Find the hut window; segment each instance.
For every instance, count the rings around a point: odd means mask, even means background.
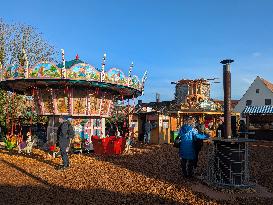
[[[260,89],[256,89],[256,93],[259,93]]]
[[[246,102],[246,106],[250,106],[252,104],[252,100],[247,100]]]
[[[265,105],[271,105],[271,99],[265,99]]]

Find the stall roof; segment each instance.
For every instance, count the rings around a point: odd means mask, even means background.
[[[186,113],[193,114],[210,114],[214,115],[213,114],[217,115],[221,114],[220,115],[224,114],[224,112],[216,111],[194,111],[186,110],[184,111],[170,111],[170,113],[181,114],[188,114]]]
[[[243,114],[273,114],[273,106],[271,105],[266,105],[262,106],[246,106],[246,107],[243,112]]]
[[[224,112],[222,111],[205,111],[199,110],[201,111],[187,110],[183,110],[181,111],[171,111],[168,113],[177,114],[200,114],[215,115],[224,115]],[[240,113],[238,112],[231,112],[232,115],[240,115]]]

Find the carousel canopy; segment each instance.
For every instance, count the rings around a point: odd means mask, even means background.
[[[246,107],[243,112],[243,114],[273,114],[273,106],[271,105],[267,105],[263,106],[246,106]]]
[[[65,61],[65,68],[70,68],[74,65],[81,63],[83,63],[85,62],[77,58],[75,59],[74,59],[70,61]],[[63,63],[59,63],[57,66],[60,68],[63,68]]]
[[[131,76],[131,66],[127,77],[122,70],[117,68],[112,68],[108,71],[104,71],[104,61],[103,64],[103,69],[99,70],[93,66],[82,61],[77,55],[75,59],[70,61],[65,61],[65,68],[63,63],[56,65],[50,62],[40,62],[30,67],[21,66],[16,64],[5,66],[1,69],[1,76],[0,88],[22,94],[31,94],[31,89],[34,87],[46,87],[52,88],[69,86],[74,88],[93,89],[97,88],[102,89],[105,91],[112,92],[119,94],[127,98],[137,97],[141,95],[144,87],[144,82],[146,77],[145,75],[141,82],[136,75]]]
[[[26,60],[25,66],[15,64],[7,66],[0,67],[0,88],[20,94],[31,95],[34,100],[37,113],[41,115],[64,115],[88,117],[106,117],[110,116],[113,109],[113,104],[118,100],[124,101],[124,99],[136,98],[141,95],[144,89],[144,83],[147,76],[147,71],[143,77],[141,82],[136,75],[131,75],[133,64],[132,62],[127,77],[121,69],[115,68],[105,71],[105,65],[106,53],[103,58],[101,70],[96,69],[95,67],[80,60],[78,54],[74,60],[68,61],[64,61],[64,52],[63,54],[63,63],[56,65],[50,62],[41,62],[29,67]]]

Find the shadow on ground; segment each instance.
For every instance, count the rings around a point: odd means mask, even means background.
[[[51,184],[39,177],[34,175],[19,167],[5,160],[0,159],[1,162],[17,170],[23,174],[37,181],[42,185],[38,186],[13,186],[4,184],[0,184],[0,195],[1,197],[0,204],[8,205],[9,204],[99,204],[97,205],[104,204],[181,204],[171,199],[167,199],[153,194],[137,193],[120,193],[107,190],[103,189],[84,189],[80,190],[67,188],[53,184]]]
[[[112,192],[107,190],[101,189],[79,190],[67,189],[60,187],[53,186],[48,187],[26,186],[17,187],[5,185],[0,185],[0,191],[1,199],[0,204],[6,204],[4,205],[13,204],[94,204],[98,205],[103,204],[163,204],[179,204],[171,199],[164,199],[158,196],[154,195],[141,194],[129,193],[120,193]]]

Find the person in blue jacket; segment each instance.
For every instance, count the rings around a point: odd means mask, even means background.
[[[204,134],[198,133],[198,129],[194,128],[195,120],[194,118],[190,116],[187,120],[187,123],[182,126],[179,131],[180,142],[179,155],[181,160],[182,170],[184,177],[192,177],[193,175],[193,169],[195,164],[196,156],[197,158],[197,153],[195,149],[194,142],[197,139],[206,139],[209,137],[208,136]]]

